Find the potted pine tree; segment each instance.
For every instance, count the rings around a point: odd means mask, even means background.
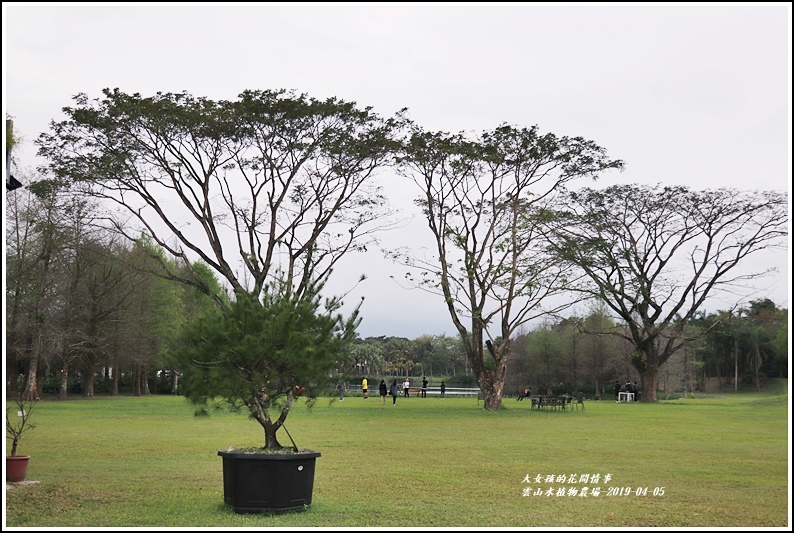
[[[35,403],[35,399],[25,399],[18,395],[14,400],[6,404],[6,438],[11,440],[11,446],[10,455],[6,456],[6,482],[20,482],[25,481],[30,455],[17,455],[18,444],[25,433],[35,427],[31,422],[31,416]]]
[[[237,513],[278,512],[305,509],[311,504],[316,457],[321,455],[319,451],[298,447],[284,424],[295,401],[304,400],[310,406],[327,386],[338,358],[353,340],[358,322],[358,308],[346,319],[338,311],[342,301],[334,298],[323,300],[319,294],[323,284],[313,285],[298,295],[285,283],[267,285],[261,297],[245,293],[238,295],[228,308],[199,319],[187,327],[179,354],[183,377],[184,394],[197,408],[197,414],[207,414],[214,408],[228,407],[233,411],[246,411],[262,428],[265,436],[260,446],[232,446],[217,453],[223,460],[224,502]],[[283,428],[291,445],[284,446],[278,439]]]
[[[207,411],[218,397],[235,409],[246,409],[265,431],[264,453],[247,455],[283,455],[277,435],[295,399],[294,387],[304,387],[310,403],[332,369],[336,353],[349,341],[356,323],[356,315],[346,320],[336,315],[340,303],[334,298],[320,306],[319,287],[342,257],[377,243],[374,234],[397,223],[376,178],[379,169],[391,164],[407,123],[401,110],[392,118],[382,118],[368,108],[334,97],[320,100],[288,90],[245,90],[236,99],[215,101],[183,92],[144,96],[106,88],[98,99],[76,94],[73,106],[65,107],[66,120],[51,124],[51,131],[38,137],[39,155],[49,161],[48,169],[58,181],[79,185],[81,192],[115,204],[130,216],[134,233],[113,225],[132,239],[139,229],[186,268],[167,269],[166,277],[199,289],[225,309],[195,325],[178,368],[184,372],[189,398]],[[236,296],[233,307],[220,300],[197,267],[202,263],[221,276]],[[260,504],[253,497],[233,506],[239,510],[256,509]],[[164,267],[163,257],[153,256]]]

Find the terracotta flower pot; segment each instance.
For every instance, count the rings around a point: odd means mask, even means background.
[[[6,456],[6,482],[19,482],[25,480],[30,456],[26,455],[19,455],[15,456]]]

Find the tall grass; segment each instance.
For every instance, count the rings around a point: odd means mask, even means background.
[[[318,450],[312,506],[305,511],[274,515],[238,515],[223,505],[221,448],[263,445],[262,429],[243,415],[222,412],[198,419],[183,398],[166,396],[126,397],[42,401],[37,407],[35,429],[21,442],[19,453],[32,455],[27,478],[39,483],[5,488],[5,524],[10,527],[221,527],[230,528],[381,527],[790,527],[789,493],[789,394],[752,393],[661,401],[657,404],[586,402],[584,411],[548,412],[530,410],[530,403],[506,399],[500,412],[486,412],[475,398],[401,398],[382,407],[379,398],[348,397],[343,404],[331,398],[320,400],[310,411],[300,404],[292,410],[286,425],[298,446]],[[279,437],[285,446],[290,441],[282,430]]]

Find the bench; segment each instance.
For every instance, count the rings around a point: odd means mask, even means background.
[[[420,396],[421,392],[421,389],[419,388],[408,388],[409,397],[414,395],[419,396]]]
[[[555,396],[536,395],[531,397],[531,409],[544,410],[548,409],[556,411],[558,407],[565,411],[566,399],[563,395],[559,397]]]
[[[478,392],[477,395],[477,399],[478,405],[481,400],[484,400],[482,392]]]

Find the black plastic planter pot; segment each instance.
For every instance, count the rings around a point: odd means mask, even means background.
[[[306,452],[290,454],[271,454],[218,451],[223,461],[224,502],[238,513],[277,513],[293,510],[301,510],[311,505],[316,458],[320,456],[320,452]]]

